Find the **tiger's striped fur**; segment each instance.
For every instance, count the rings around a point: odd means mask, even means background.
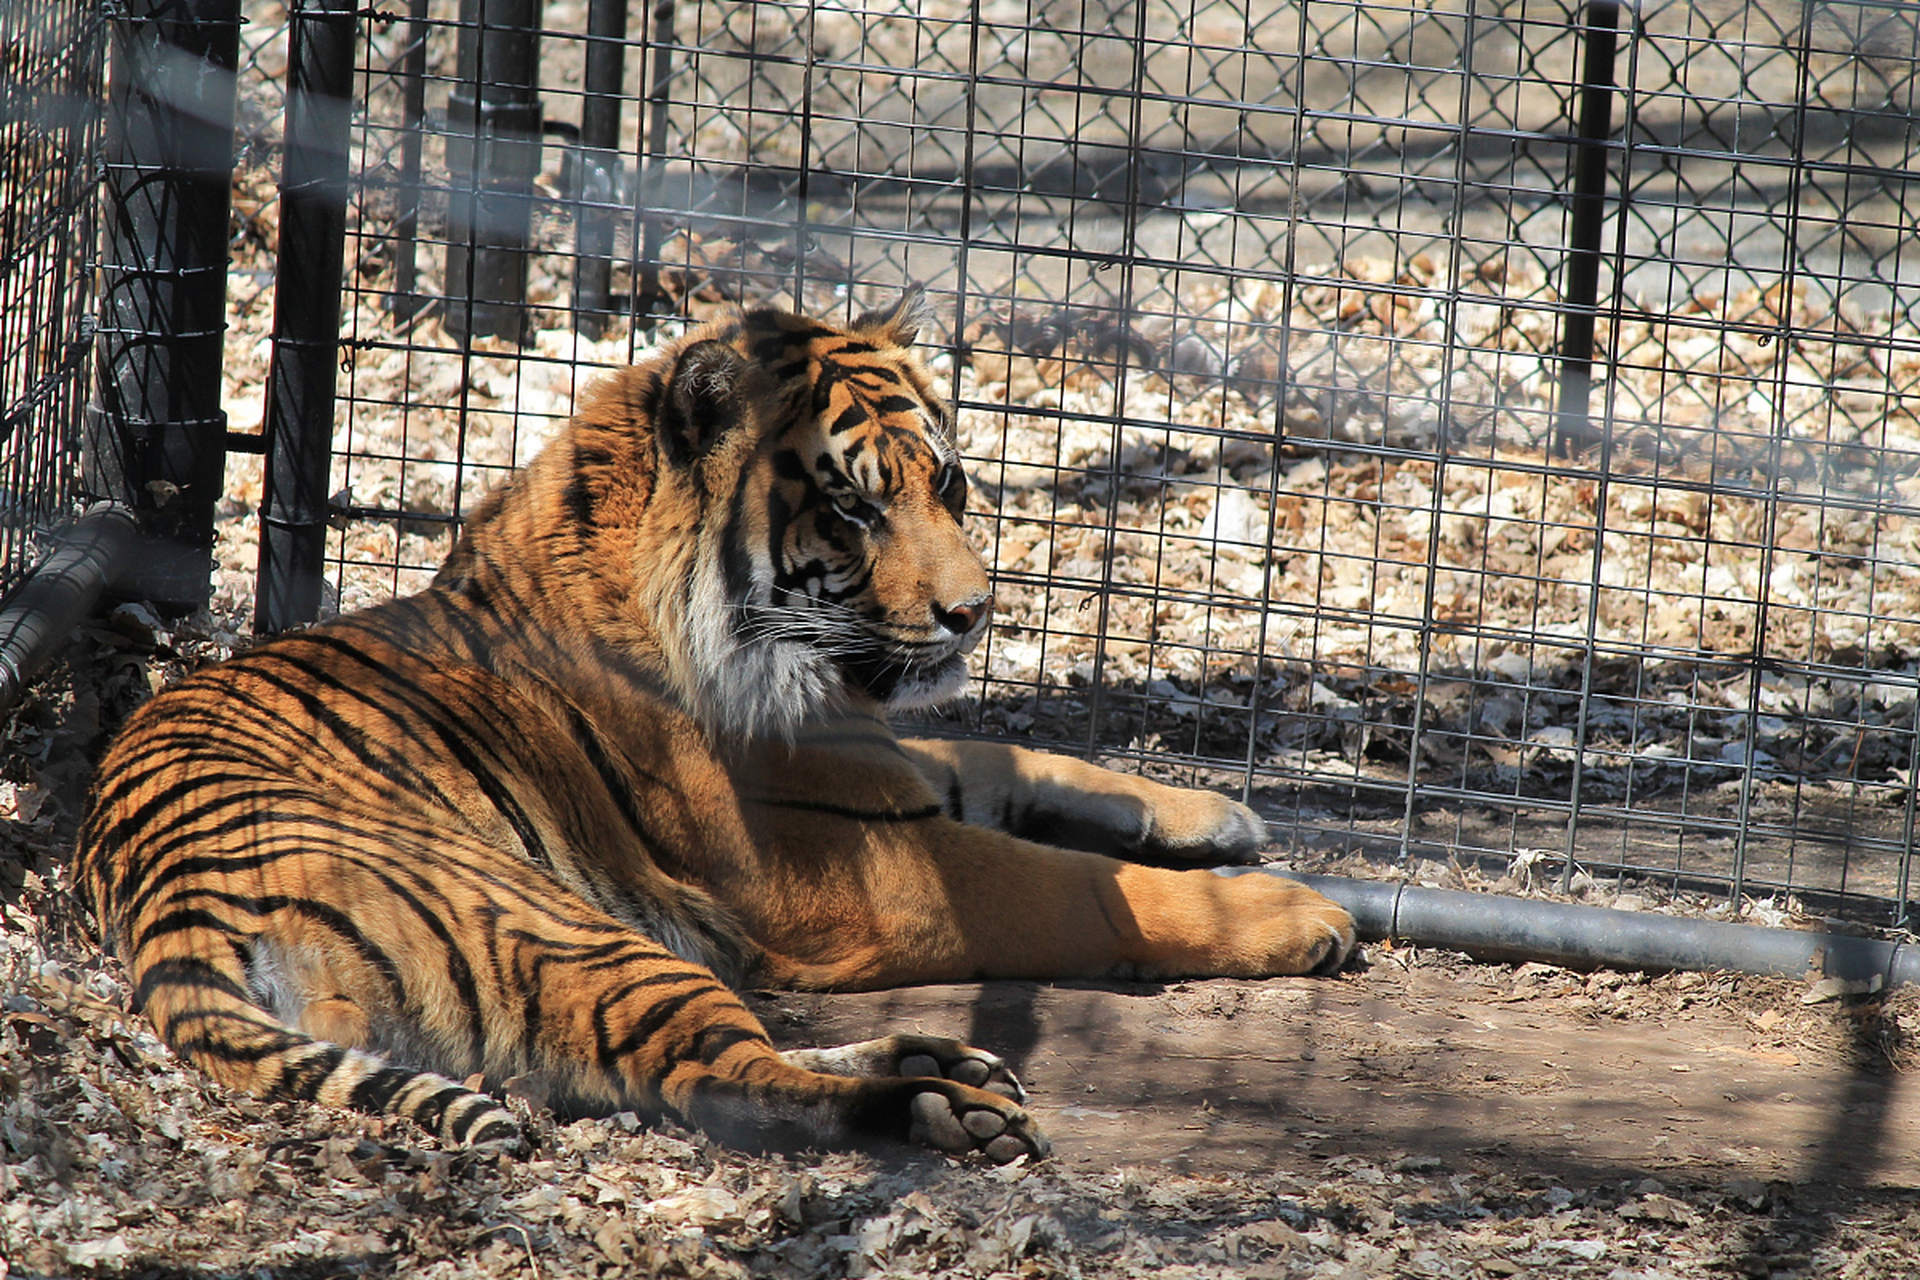
[[[729,987],[743,983],[849,989],[981,976],[1302,972],[1339,964],[1353,940],[1345,913],[1297,884],[1144,867],[1023,839],[1030,834],[1115,852],[1218,859],[1249,853],[1265,830],[1243,806],[1007,746],[898,740],[883,713],[949,696],[988,621],[990,584],[958,525],[966,499],[947,407],[908,348],[925,314],[916,291],[843,329],[766,309],[711,323],[607,382],[519,478],[479,507],[429,590],[268,643],[167,690],[133,716],[103,761],[75,860],[79,885],[131,976],[135,1001],[174,1048],[225,1084],[259,1093],[410,1116],[454,1143],[514,1142],[518,1130],[504,1107],[455,1080],[531,1078],[567,1110],[647,1109],[750,1145],[848,1142],[888,1134],[1003,1159],[1047,1150],[1010,1072],[993,1056],[946,1039],[902,1035],[843,1049],[779,1053]]]

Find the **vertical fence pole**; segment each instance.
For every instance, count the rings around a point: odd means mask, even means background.
[[[666,300],[659,282],[659,255],[665,231],[656,210],[663,197],[671,91],[672,57],[676,23],[676,0],[655,0],[650,10],[646,37],[651,46],[652,56],[647,95],[649,106],[643,141],[644,162],[637,205],[638,272],[633,310],[637,327],[651,325],[651,317]]]
[[[395,251],[394,291],[388,302],[389,311],[403,319],[411,319],[423,305],[418,292],[418,233],[428,50],[428,0],[410,0],[405,50],[400,60],[403,104],[400,172],[398,180],[398,214],[394,225]]]
[[[289,60],[285,150],[280,188],[281,211],[274,322],[264,442],[266,470],[260,537],[256,631],[267,634],[317,618],[322,593],[328,481],[339,345],[355,38],[355,0],[295,0],[289,11]]]
[[[1573,150],[1570,239],[1562,295],[1566,307],[1561,348],[1561,378],[1554,427],[1555,453],[1566,458],[1600,439],[1591,424],[1589,408],[1608,159],[1607,142],[1611,136],[1615,57],[1621,0],[1589,0],[1587,10],[1576,144]]]
[[[1596,501],[1596,523],[1581,669],[1579,713],[1574,727],[1573,775],[1570,783],[1561,889],[1570,890],[1574,873],[1586,768],[1586,740],[1594,689],[1595,646],[1607,505],[1607,473],[1610,462],[1606,431],[1594,431],[1591,420],[1592,366],[1608,162],[1607,140],[1611,137],[1615,58],[1620,0],[1591,0],[1587,5],[1577,144],[1574,149],[1572,218],[1563,297],[1568,308],[1564,319],[1560,392],[1554,426],[1554,451],[1563,458],[1599,442],[1602,476]]]
[[[97,393],[83,439],[83,484],[91,493],[132,506],[145,536],[138,560],[120,580],[124,589],[171,611],[187,612],[207,604],[211,583],[214,512],[224,484],[226,418],[220,407],[240,0],[128,0],[111,26],[112,50],[104,185],[106,224],[99,276],[102,290],[96,355]]]
[[[449,96],[446,156],[449,177],[448,244],[445,264],[446,328],[457,336],[496,336],[523,343],[528,335],[526,296],[534,191],[541,155],[542,115],[536,88],[540,24],[538,0],[461,0],[455,84]]]
[[[574,265],[573,308],[575,328],[582,334],[596,339],[605,333],[611,310],[611,270],[615,236],[616,177],[620,171],[619,138],[627,17],[627,0],[590,0],[580,143],[574,162],[577,176],[576,260]]]

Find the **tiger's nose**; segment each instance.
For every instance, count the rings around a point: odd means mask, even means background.
[[[983,625],[993,610],[994,596],[989,592],[949,606],[943,606],[936,603],[932,607],[934,622],[959,636],[969,635]]]

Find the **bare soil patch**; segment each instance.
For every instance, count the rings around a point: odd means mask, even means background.
[[[1146,1161],[1179,1172],[1307,1168],[1339,1156],[1390,1163],[1416,1158],[1489,1171],[1514,1159],[1578,1185],[1630,1174],[1790,1181],[1817,1170],[1824,1179],[1851,1182],[1910,1175],[1920,1154],[1920,1123],[1899,1075],[1870,1060],[1887,1010],[1805,1007],[1801,983],[1710,975],[1579,975],[1546,966],[1480,966],[1451,953],[1374,950],[1368,965],[1331,982],[1295,979],[1098,987],[1001,983],[851,996],[774,998],[767,1019],[796,1042],[853,1039],[874,1025],[923,1027],[1014,1050],[1042,1113],[1058,1117],[1057,1159],[1088,1170]]]

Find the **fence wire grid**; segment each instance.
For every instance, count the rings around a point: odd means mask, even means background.
[[[946,322],[929,351],[952,387],[973,488],[971,533],[995,573],[1000,611],[968,699],[935,727],[1013,736],[1249,796],[1300,864],[1360,856],[1629,893],[1698,892],[1892,924],[1907,922],[1920,733],[1920,288],[1912,237],[1919,18],[1907,3],[1645,3],[1639,10],[1553,1],[1053,0],[840,4],[670,0],[594,18],[584,0],[419,0],[360,21],[328,559],[330,607],[351,608],[424,585],[466,510],[555,431],[584,383],[728,303],[767,300],[841,316],[920,280]],[[275,257],[286,16],[255,0],[243,38],[226,407],[236,429],[261,421]],[[235,455],[220,562],[251,572],[259,462]]]
[[[78,482],[78,450],[92,349],[92,264],[97,221],[94,187],[101,123],[98,101],[104,46],[103,14],[69,0],[21,0],[0,7],[0,596],[14,586],[45,550],[47,535],[73,512]]]

